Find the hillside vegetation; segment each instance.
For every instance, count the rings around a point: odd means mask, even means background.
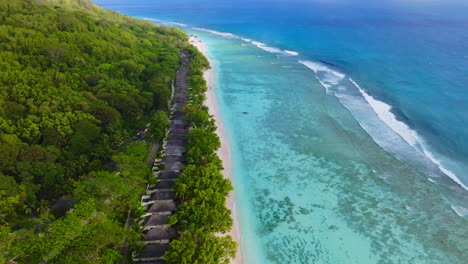
[[[148,146],[144,141],[128,142],[134,131],[148,122],[156,110],[166,110],[170,94],[170,84],[178,67],[180,48],[188,44],[185,33],[177,29],[154,25],[102,9],[87,0],[45,0],[39,1],[9,0],[0,2],[0,264],[13,260],[22,263],[113,263],[121,258],[119,249],[126,244],[133,245],[140,239],[139,230],[125,227],[128,211],[138,215],[140,197],[150,179],[150,171],[146,165]]]

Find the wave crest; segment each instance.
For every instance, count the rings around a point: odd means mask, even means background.
[[[297,56],[300,54],[297,52],[288,50],[284,50],[277,48],[269,46],[267,44],[253,40],[248,38],[244,38],[231,33],[217,31],[204,28],[197,27],[193,27],[192,29],[205,32],[225,37],[238,39],[251,44],[261,49],[270,53],[282,54],[284,55],[293,56]]]
[[[208,29],[204,28],[197,27],[193,27],[192,29],[200,31],[206,32],[217,35],[230,38],[241,38],[231,33],[222,32]]]
[[[416,151],[421,158],[426,160],[426,164],[430,164],[431,167],[438,170],[464,189],[468,191],[468,188],[455,173],[444,166],[442,161],[445,157],[441,156],[439,160],[429,149],[423,138],[414,130],[408,125],[402,121],[398,120],[396,116],[392,111],[392,106],[381,101],[370,95],[356,82],[351,78],[345,78],[346,75],[336,70],[331,66],[323,62],[317,61],[298,61],[314,72],[316,78],[325,89],[327,93],[333,93],[341,102],[345,97],[349,98],[350,94],[346,94],[345,85],[352,85],[356,88],[363,100],[377,116],[378,120],[384,124],[392,131],[403,140],[402,143],[406,142],[411,147],[412,151]],[[379,141],[375,137],[375,131],[368,126],[364,125],[365,129],[378,144],[385,148],[383,145],[393,144],[388,142],[382,145],[383,141],[388,141],[393,139],[378,137]],[[347,104],[342,101],[343,105],[354,114],[354,110],[349,107],[356,107]],[[358,121],[362,123],[362,117],[355,116]],[[393,146],[392,149],[396,150]],[[357,96],[355,94],[351,96]]]
[[[306,61],[300,60],[299,62],[316,73],[316,78],[325,89],[326,89],[327,93],[330,92],[330,88],[339,84],[341,80],[343,80],[346,76],[346,75],[342,73],[332,69],[323,63],[316,61]]]

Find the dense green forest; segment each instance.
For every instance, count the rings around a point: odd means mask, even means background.
[[[125,228],[128,214],[138,215],[141,208],[139,199],[152,177],[146,164],[149,146],[145,141],[132,139],[135,130],[152,121],[151,131],[156,139],[161,139],[167,120],[164,113],[170,96],[170,84],[179,65],[179,49],[188,45],[186,34],[178,29],[155,25],[101,9],[87,0],[1,0],[0,5],[0,264],[15,260],[19,263],[114,263],[122,258],[119,249],[126,245],[134,246],[140,238],[139,228]]]

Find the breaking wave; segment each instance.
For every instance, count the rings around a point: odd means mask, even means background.
[[[238,39],[251,44],[261,49],[270,53],[280,54],[288,56],[297,56],[300,54],[297,52],[288,50],[284,50],[274,47],[268,46],[267,44],[260,42],[247,38],[241,37],[231,33],[217,31],[204,28],[196,27],[191,28],[198,31],[200,31],[207,32],[213,34],[225,37]]]
[[[428,148],[423,138],[414,130],[410,128],[407,124],[402,121],[398,120],[397,116],[392,112],[392,106],[370,95],[356,82],[351,78],[344,78],[347,76],[331,66],[321,61],[306,61],[300,60],[299,62],[314,72],[318,81],[325,89],[327,93],[332,93],[341,100],[344,106],[354,113],[355,111],[355,105],[351,106],[349,102],[353,97],[349,94],[344,94],[346,86],[353,85],[359,93],[352,96],[360,95],[365,102],[381,121],[395,133],[415,151],[419,152],[418,156],[425,157],[426,162],[430,162],[431,167],[435,167],[441,172],[452,180],[464,189],[468,191],[468,188],[455,173],[444,166],[442,160],[437,158]],[[375,125],[362,125],[363,119],[355,117],[380,146],[386,138],[374,134],[381,133],[382,130],[375,130]],[[385,149],[389,149],[389,147],[393,142],[385,142]],[[392,152],[398,151],[397,146],[391,146]],[[387,141],[392,141],[392,137],[388,137]],[[346,101],[349,103],[344,103]]]
[[[224,32],[217,31],[203,28],[195,27],[191,28],[198,31],[200,31],[207,32],[213,34],[225,37],[232,38],[239,38],[239,37],[233,34]]]

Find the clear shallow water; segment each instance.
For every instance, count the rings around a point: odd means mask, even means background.
[[[363,7],[364,0],[351,6],[345,4],[301,3],[295,1],[266,6],[262,0],[243,5],[218,1],[210,9],[204,0],[194,6],[178,1],[155,3],[140,0],[132,3],[121,1],[97,1],[105,7],[138,17],[155,18],[187,24],[183,29],[200,36],[207,44],[217,71],[217,94],[234,153],[235,185],[243,238],[243,249],[247,263],[466,263],[468,256],[467,194],[461,185],[466,185],[468,99],[466,95],[468,64],[468,34],[462,5],[431,6],[403,6],[394,3],[377,7]],[[248,42],[231,35],[192,27],[231,33],[265,43]],[[297,57],[284,50],[300,52]],[[442,163],[444,174],[437,163]]]

